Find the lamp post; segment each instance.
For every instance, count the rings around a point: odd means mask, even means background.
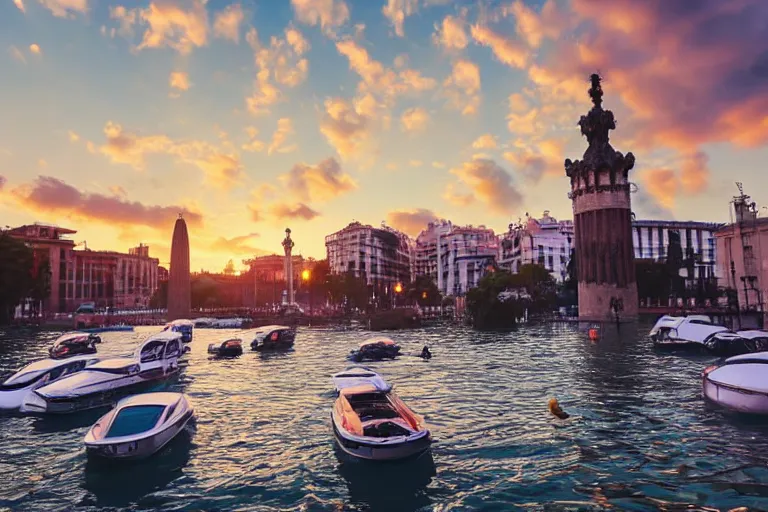
[[[313,313],[312,289],[310,280],[311,276],[310,270],[306,269],[302,271],[302,280],[307,284],[309,292],[309,310],[310,318],[312,317]]]
[[[403,289],[402,285],[399,281],[394,287],[395,296],[393,296],[394,301],[394,305],[396,308],[397,304],[397,298],[402,291]]]

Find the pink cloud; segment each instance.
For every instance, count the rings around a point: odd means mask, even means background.
[[[319,215],[319,213],[303,203],[290,204],[280,203],[270,206],[270,212],[275,218],[280,220],[285,219],[296,219],[311,220]]]
[[[395,228],[403,232],[412,236],[418,235],[426,226],[430,222],[437,220],[440,217],[431,210],[422,208],[417,209],[392,211],[387,214],[387,222]]]

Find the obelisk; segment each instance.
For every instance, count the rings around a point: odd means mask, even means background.
[[[187,227],[181,213],[175,223],[172,239],[169,282],[168,287],[168,321],[189,317],[191,306],[190,259],[189,240]]]
[[[294,243],[291,237],[291,231],[289,227],[285,229],[286,236],[282,243],[285,255],[284,267],[288,289],[288,296],[287,298],[288,304],[294,304],[293,285],[292,253],[292,248],[294,247]]]
[[[578,123],[589,144],[581,161],[565,160],[566,175],[570,178],[571,190],[569,197],[572,201],[574,217],[576,262],[578,278],[579,319],[587,321],[631,320],[638,315],[638,301],[633,248],[629,172],[634,166],[636,157],[630,152],[625,155],[613,149],[609,142],[609,131],[616,128],[613,112],[602,108],[601,76],[594,74],[590,76],[591,86],[588,92],[594,106]]]

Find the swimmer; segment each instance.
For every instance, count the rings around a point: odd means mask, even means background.
[[[432,355],[427,346],[425,345],[420,355],[421,358],[425,359],[429,359],[433,356]]]
[[[549,411],[554,415],[560,419],[566,419],[570,417],[569,414],[562,410],[556,398],[551,398],[548,403]]]

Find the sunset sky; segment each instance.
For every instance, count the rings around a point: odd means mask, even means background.
[[[563,0],[531,1],[387,0],[165,0],[1,0],[0,15],[0,227],[43,221],[77,229],[76,242],[87,241],[90,248],[122,250],[144,241],[165,264],[176,214],[183,210],[189,226],[193,269],[221,270],[228,260],[278,251],[285,227],[292,228],[297,253],[324,258],[324,236],[355,220],[376,225],[384,221],[415,236],[432,217],[447,218],[458,224],[484,224],[500,232],[527,212],[538,217],[547,208],[558,218],[572,217],[563,160],[580,158],[587,145],[575,123],[591,106],[587,94],[589,74],[598,70],[604,77],[605,105],[619,120],[611,142],[618,151],[635,153],[633,208],[639,218],[726,221],[737,179],[759,205],[768,205],[768,0]]]

